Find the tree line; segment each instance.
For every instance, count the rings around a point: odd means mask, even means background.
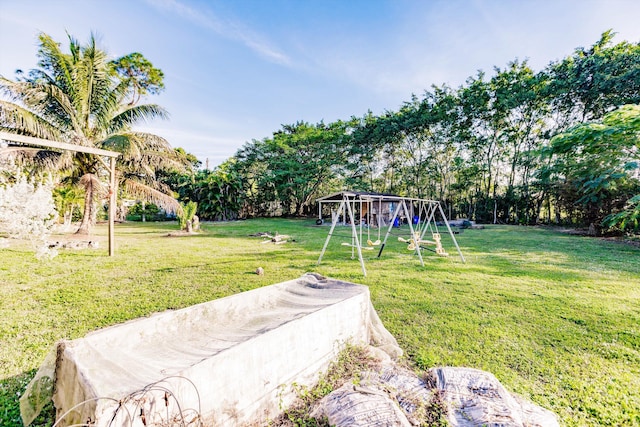
[[[457,89],[446,85],[432,87],[420,96],[414,95],[397,110],[375,115],[371,113],[327,124],[300,122],[283,126],[270,137],[248,142],[218,168],[172,178],[181,198],[199,202],[199,217],[206,219],[228,219],[257,216],[296,216],[313,214],[316,208],[315,198],[344,189],[394,194],[440,200],[450,217],[462,217],[483,222],[521,224],[549,223],[599,226],[607,218],[624,211],[633,196],[640,193],[639,162],[640,43],[613,42],[614,32],[608,31],[590,48],[577,48],[571,55],[550,64],[537,73],[524,61],[515,60],[502,68],[495,67],[491,76],[480,70]]]
[[[330,122],[285,124],[271,136],[245,143],[235,155],[213,170],[200,169],[196,158],[155,135],[133,131],[133,125],[154,118],[167,118],[167,111],[155,104],[140,104],[141,100],[164,89],[163,74],[138,52],[113,60],[91,40],[83,46],[70,36],[68,52],[46,34],[39,35],[38,67],[26,73],[19,72],[15,81],[0,76],[0,130],[121,152],[116,168],[119,198],[136,198],[180,214],[188,202],[196,202],[200,220],[227,220],[260,216],[302,216],[315,214],[317,197],[345,189],[440,200],[449,216],[484,222],[522,224],[554,223],[637,230],[640,219],[640,43],[613,42],[614,33],[607,30],[591,48],[578,48],[566,58],[552,62],[536,73],[525,61],[514,61],[490,74],[479,71],[456,89],[447,85],[434,86],[393,110]],[[87,233],[105,196],[103,161],[94,155],[40,150],[13,144],[7,153],[31,176],[47,169],[57,176],[56,200],[68,223],[77,207],[84,206],[79,232]]]

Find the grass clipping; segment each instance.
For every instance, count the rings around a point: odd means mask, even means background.
[[[296,384],[292,385],[298,397],[296,403],[283,411],[279,417],[269,422],[268,426],[283,427],[303,426],[308,427],[328,427],[335,424],[335,420],[330,421],[323,413],[323,399],[333,392],[347,391],[389,397],[393,402],[394,410],[403,414],[412,426],[446,426],[446,407],[439,392],[435,391],[435,379],[428,374],[420,378],[408,369],[390,361],[388,357],[378,357],[379,352],[372,348],[348,344],[338,355],[337,359],[333,361],[314,387],[310,388]]]

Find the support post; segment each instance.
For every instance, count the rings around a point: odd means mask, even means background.
[[[109,256],[114,256],[115,252],[115,234],[114,227],[115,223],[116,207],[116,189],[115,185],[116,181],[115,171],[116,159],[115,157],[110,157],[110,175],[109,194],[110,198],[109,203],[109,229],[108,233],[109,235],[108,239],[109,243]]]
[[[408,223],[410,231],[410,234],[414,240],[416,240],[417,235],[416,237],[414,230],[411,217],[409,217],[410,213],[406,204],[404,198],[401,202],[401,206],[402,206],[408,218]],[[419,260],[421,264],[421,266],[424,266],[424,263],[422,255],[419,241],[415,241],[415,245],[415,250],[419,258]]]
[[[358,234],[355,224],[355,220],[354,216],[353,211],[349,202],[347,202],[347,210],[351,221],[352,235],[353,236],[352,240],[355,240],[355,247],[356,247],[363,274],[366,278],[366,271],[362,254],[361,246],[361,242],[359,241]]]
[[[398,216],[399,208],[396,208],[392,217],[386,234],[381,246],[377,257],[380,258],[387,241],[394,224],[395,220]]]
[[[460,257],[463,263],[467,263],[463,255],[455,237],[451,229],[448,221],[445,215],[439,202],[438,203],[438,207],[440,212],[442,216],[448,231],[454,243]]]
[[[335,216],[333,216],[332,220],[332,224],[329,233],[325,242],[317,263],[317,265],[320,265],[322,259],[333,233],[340,216],[342,210],[344,209],[345,201],[343,200],[340,205],[337,211]]]

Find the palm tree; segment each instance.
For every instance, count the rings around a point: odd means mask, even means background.
[[[18,70],[16,82],[0,76],[0,88],[7,97],[0,99],[0,130],[25,135],[121,152],[116,168],[118,181],[122,188],[133,197],[150,201],[170,212],[180,212],[180,207],[169,189],[156,179],[156,173],[163,170],[183,170],[187,162],[161,137],[152,134],[133,131],[132,125],[156,118],[167,118],[169,114],[161,107],[154,104],[133,105],[128,98],[132,81],[120,77],[115,69],[115,61],[110,61],[105,51],[97,48],[94,35],[84,47],[69,35],[69,53],[62,52],[59,44],[42,32],[39,36],[38,67],[25,75]],[[102,188],[101,179],[105,174],[104,162],[96,155],[83,153],[56,153],[48,151],[38,153],[38,159],[46,159],[46,165],[58,171],[71,181],[81,184],[85,192],[84,212],[78,234],[88,234],[95,221],[96,199]]]

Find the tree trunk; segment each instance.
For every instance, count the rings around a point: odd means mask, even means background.
[[[94,224],[95,216],[94,193],[95,189],[94,188],[93,181],[90,177],[89,179],[85,180],[85,189],[84,208],[82,220],[79,228],[75,234],[86,235],[90,234],[91,228]]]
[[[73,204],[72,207],[66,211],[65,210],[64,217],[64,222],[63,226],[65,230],[69,230],[71,227],[72,218],[73,214]]]

